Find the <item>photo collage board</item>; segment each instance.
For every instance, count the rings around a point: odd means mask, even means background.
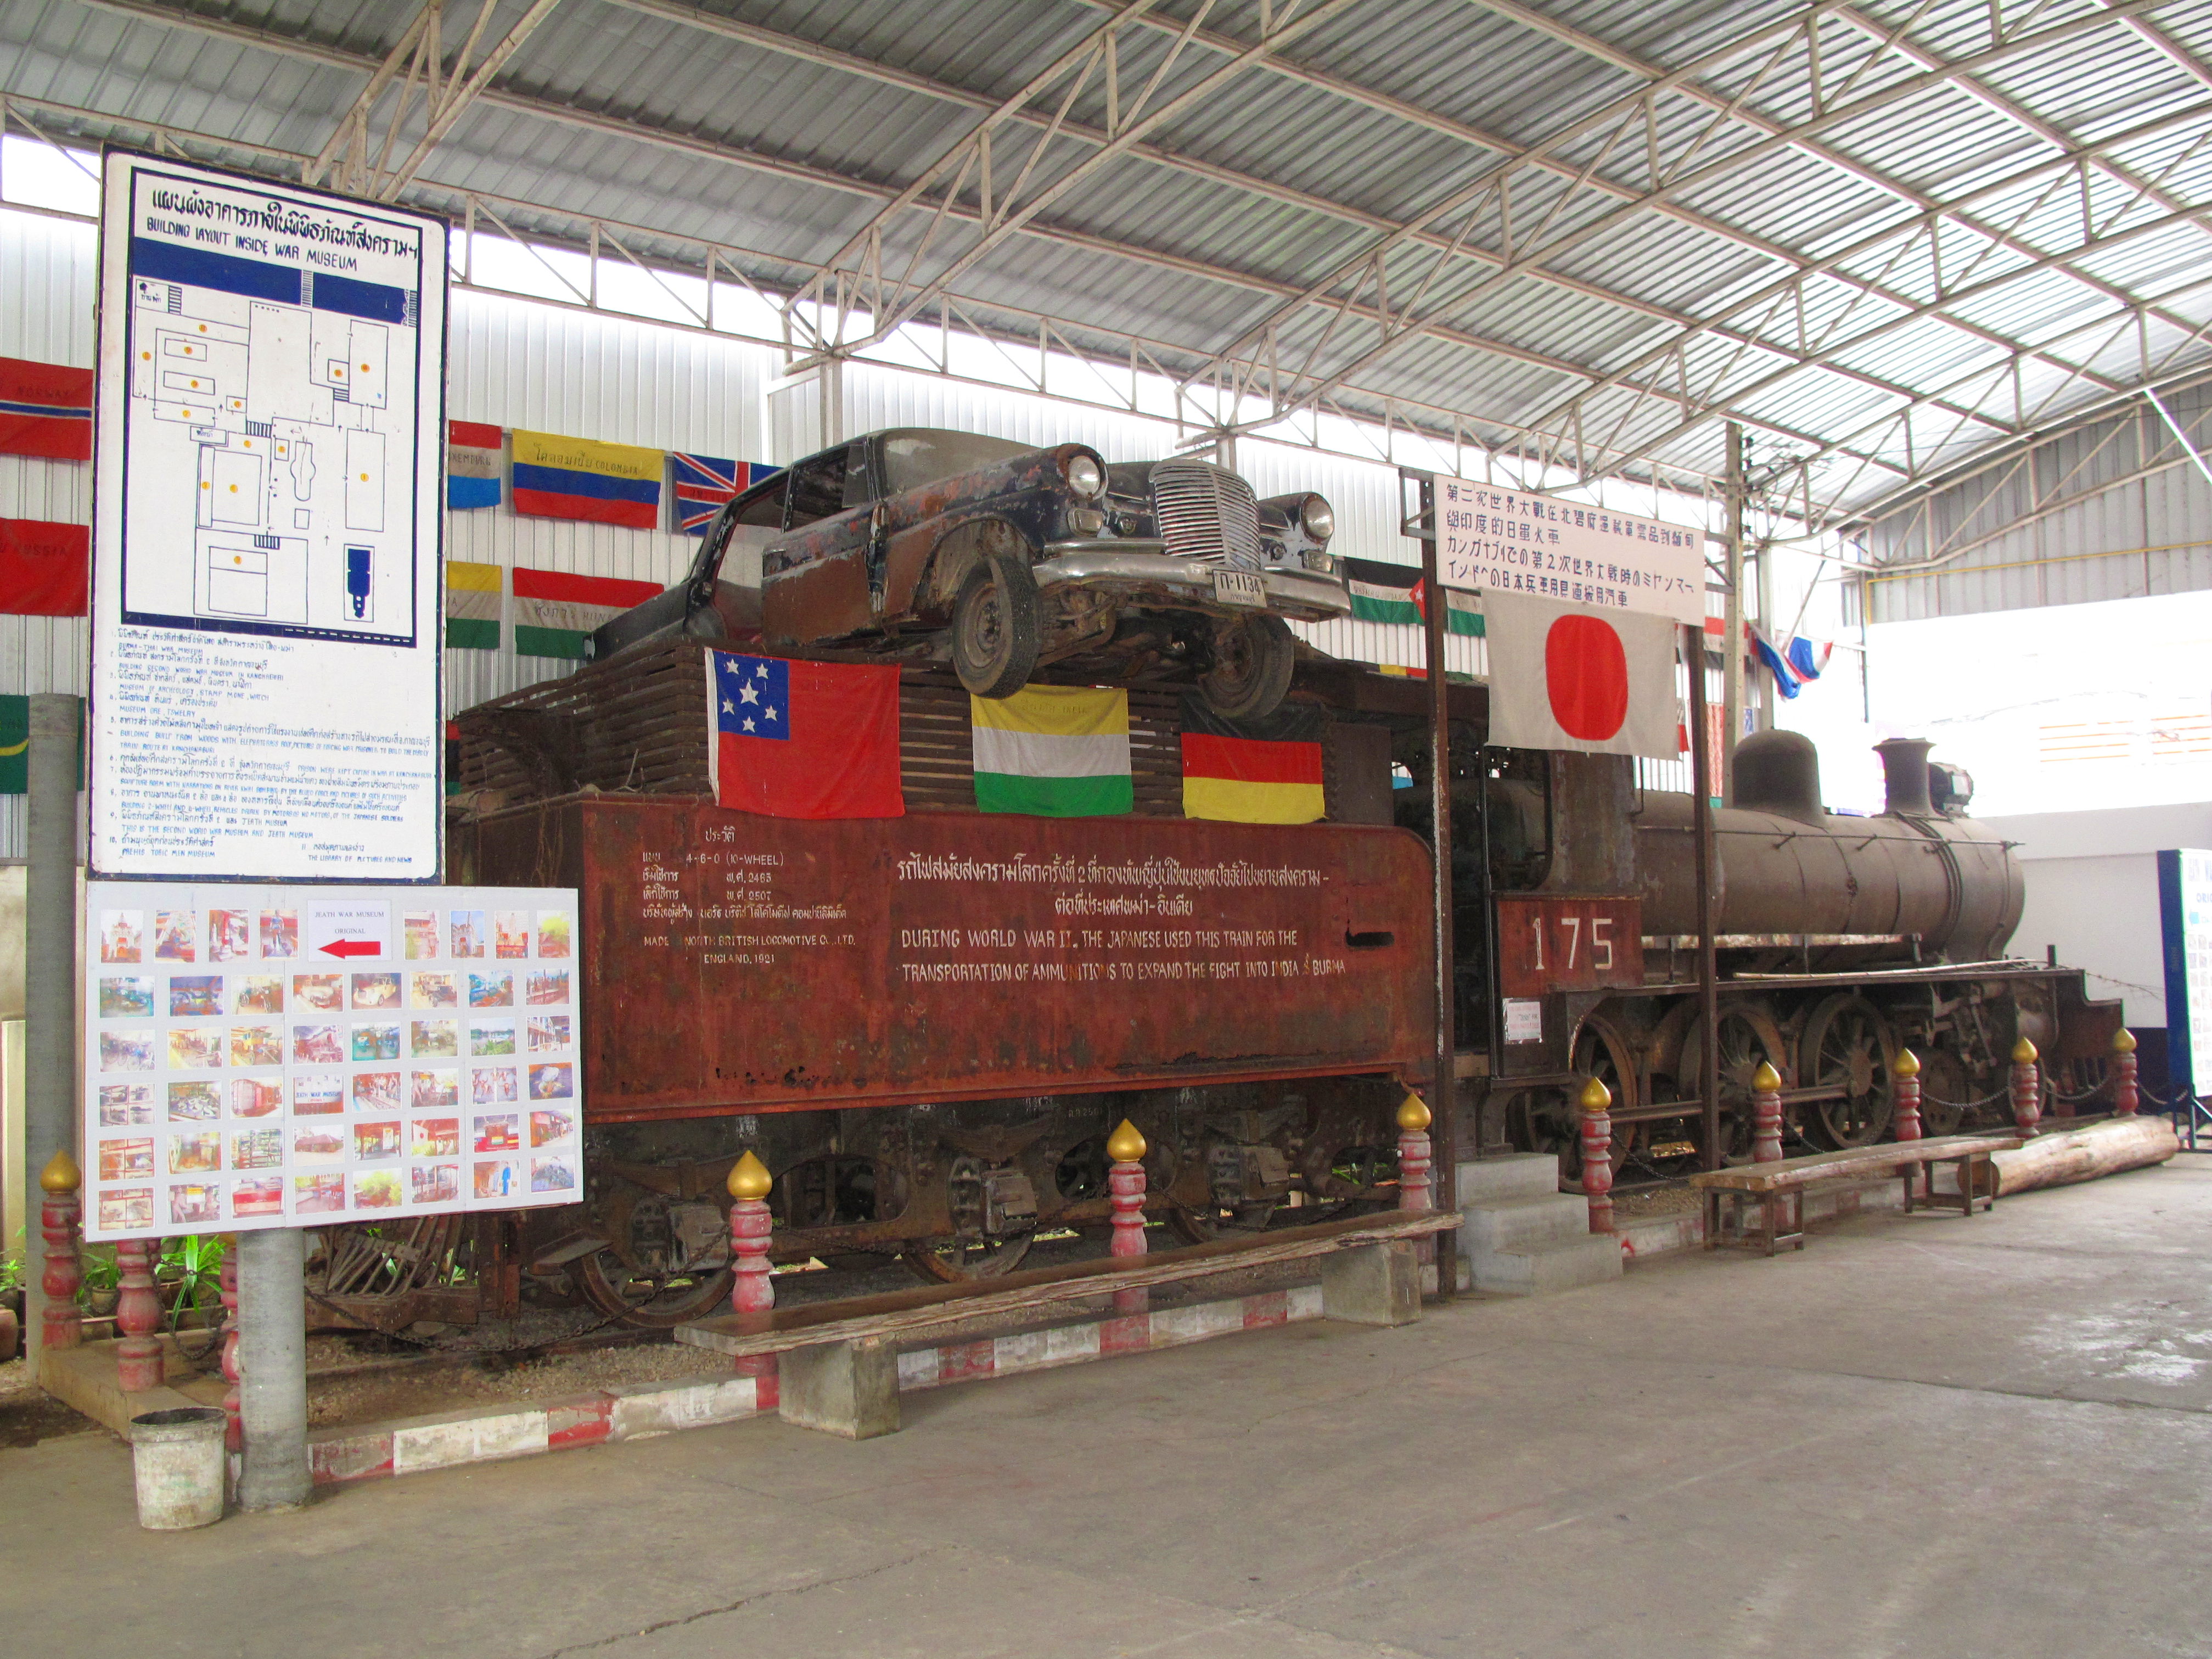
[[[574,890],[468,888],[377,889],[93,881],[86,889],[84,1098],[85,1237],[102,1241],[577,1203],[583,1197]]]

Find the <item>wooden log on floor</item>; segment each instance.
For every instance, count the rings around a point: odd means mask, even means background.
[[[2045,1133],[2017,1148],[1993,1154],[2000,1197],[2040,1188],[2076,1183],[2130,1170],[2165,1163],[2181,1149],[2170,1120],[2159,1116],[2136,1115],[2106,1119],[2071,1131]]]

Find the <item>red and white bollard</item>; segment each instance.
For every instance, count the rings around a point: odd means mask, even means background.
[[[1920,1061],[1909,1048],[1901,1048],[1892,1065],[1894,1139],[1899,1142],[1913,1141],[1924,1138],[1920,1113],[1922,1093]]]
[[[118,1334],[116,1352],[118,1386],[127,1394],[162,1387],[167,1376],[161,1346],[155,1334],[161,1326],[161,1310],[152,1270],[159,1252],[159,1240],[124,1240],[116,1245],[119,1292],[114,1321]]]
[[[2009,1088],[2016,1128],[2024,1138],[2036,1134],[2040,1115],[2041,1085],[2039,1065],[2039,1051],[2032,1041],[2022,1036],[2012,1050]]]
[[[732,1305],[742,1321],[744,1315],[766,1315],[775,1305],[775,1295],[769,1257],[773,1218],[766,1199],[774,1184],[770,1172],[750,1149],[734,1164],[725,1184],[732,1199],[730,1218],[734,1275]],[[735,1363],[736,1375],[755,1378],[757,1407],[763,1410],[776,1404],[777,1358],[772,1354],[738,1357]]]
[[[2124,1025],[2117,1030],[2112,1042],[2113,1082],[2113,1112],[2115,1115],[2136,1115],[2140,1102],[2138,1079],[2137,1041]]]
[[[220,1371],[228,1384],[222,1402],[227,1419],[225,1447],[232,1453],[242,1452],[239,1362],[237,1235],[224,1236],[225,1250],[219,1277],[221,1302],[225,1310],[220,1354]]]
[[[79,1239],[81,1169],[65,1148],[57,1152],[39,1177],[42,1194],[40,1230],[44,1248],[40,1284],[45,1301],[40,1337],[44,1350],[75,1347],[82,1342],[82,1323],[76,1300],[82,1279]]]
[[[1428,1131],[1433,1115],[1419,1095],[1409,1091],[1396,1113],[1396,1121],[1401,1131],[1399,1140],[1398,1209],[1425,1213],[1432,1208],[1431,1144]]]
[[[1754,1163],[1777,1162],[1783,1158],[1781,1091],[1782,1079],[1769,1061],[1762,1059],[1752,1079],[1753,1101],[1753,1159]]]
[[[1148,1180],[1142,1162],[1148,1147],[1144,1136],[1129,1120],[1124,1119],[1107,1139],[1106,1150],[1110,1161],[1108,1181],[1111,1215],[1110,1257],[1130,1258],[1147,1255],[1143,1212]],[[1116,1314],[1127,1315],[1148,1311],[1149,1291],[1138,1287],[1114,1292]]]
[[[1610,1146],[1612,1127],[1608,1109],[1613,1098],[1609,1089],[1595,1076],[1586,1085],[1579,1098],[1581,1110],[1582,1184],[1589,1206],[1589,1230],[1593,1234],[1613,1233]]]

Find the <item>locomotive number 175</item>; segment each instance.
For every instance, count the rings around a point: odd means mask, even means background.
[[[1640,901],[1635,897],[1500,897],[1498,905],[1500,989],[1506,997],[1528,998],[1558,991],[1638,988],[1644,981],[1640,933]]]

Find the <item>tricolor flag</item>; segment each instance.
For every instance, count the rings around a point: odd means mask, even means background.
[[[87,615],[88,585],[88,526],[29,520],[0,519],[0,613],[31,616],[73,617]]]
[[[500,646],[501,594],[504,584],[502,567],[495,563],[450,561],[446,564],[446,646],[449,648],[496,650]]]
[[[1490,726],[1487,741],[1499,747],[1624,754],[1671,759],[1676,755],[1677,702],[1674,686],[1675,623],[1667,616],[1555,601],[1494,588],[1483,593],[1488,625]]]
[[[1419,568],[1348,557],[1343,560],[1354,620],[1419,627],[1425,618],[1414,591],[1421,582]]]
[[[1183,811],[1186,817],[1258,823],[1304,823],[1325,817],[1322,738],[1325,718],[1318,708],[1288,704],[1261,721],[1232,721],[1217,714],[1197,697],[1186,694],[1182,702]]]
[[[1786,655],[1802,679],[1808,680],[1820,678],[1831,657],[1833,648],[1832,642],[1815,642],[1802,636],[1792,636]]]
[[[1127,691],[1120,690],[1030,685],[1005,700],[970,696],[974,782],[979,811],[1065,817],[1127,814],[1133,810],[1133,791]]]
[[[1445,626],[1449,634],[1474,637],[1485,637],[1486,629],[1480,596],[1474,592],[1447,587],[1444,591],[1447,603]],[[1418,582],[1412,592],[1425,624],[1427,611],[1426,582]]]
[[[515,651],[520,655],[581,659],[585,639],[606,621],[664,591],[655,583],[622,579],[586,576],[517,567],[514,572]]]
[[[1785,699],[1795,699],[1800,693],[1803,678],[1795,665],[1783,652],[1778,650],[1754,627],[1749,629],[1753,658],[1767,669],[1773,678],[1779,695]]]
[[[589,521],[647,530],[658,528],[664,451],[517,430],[513,433],[514,509],[519,514]]]
[[[89,460],[92,452],[94,380],[92,370],[0,356],[0,453],[64,460]]]
[[[726,503],[780,470],[765,465],[670,451],[673,507],[678,533],[703,535],[716,513]]]
[[[465,510],[498,506],[502,495],[501,460],[502,428],[492,424],[450,421],[447,457],[447,505],[450,510]]]
[[[806,819],[898,817],[905,815],[900,775],[899,669],[893,665],[811,663],[708,649],[708,730],[714,733],[709,764],[716,800],[724,807],[773,817]]]

